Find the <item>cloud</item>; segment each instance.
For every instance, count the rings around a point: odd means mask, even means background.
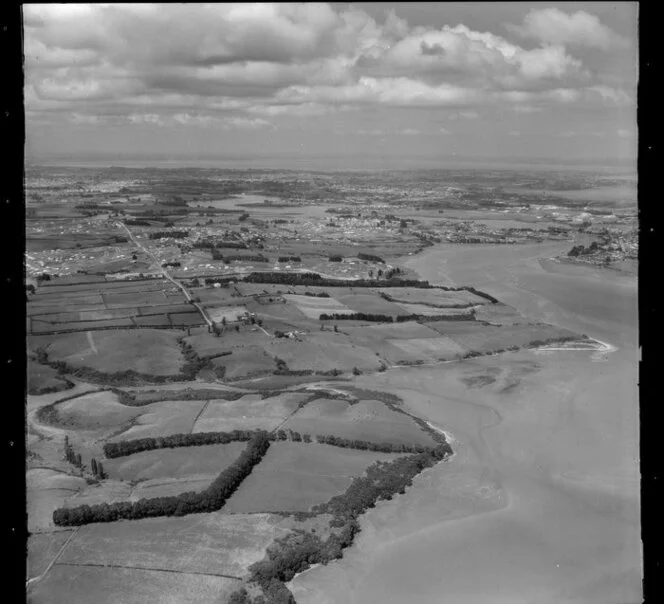
[[[408,128],[401,130],[397,133],[399,134],[406,135],[419,135],[420,131],[416,129]]]
[[[585,89],[591,98],[599,96],[605,104],[619,106],[627,106],[633,103],[632,99],[623,89],[618,89],[603,85],[597,85]]]
[[[518,131],[510,131],[508,134],[513,137],[520,137],[521,135],[522,134]]]
[[[572,14],[565,13],[557,8],[546,8],[542,9],[532,9],[525,17],[522,26],[510,26],[509,29],[525,37],[534,38],[546,44],[593,47],[605,50],[617,47],[624,47],[628,43],[623,38],[601,23],[598,17],[583,11],[578,11]]]
[[[627,105],[633,101],[621,88],[606,86],[607,79],[567,52],[567,46],[620,47],[620,39],[595,17],[582,11],[569,15],[557,9],[533,9],[515,31],[543,43],[532,50],[495,33],[475,30],[463,24],[413,26],[389,10],[380,21],[358,7],[318,3],[162,5],[139,4],[25,5],[26,109],[30,115],[98,115],[102,121],[112,114],[143,124],[206,125],[231,128],[263,128],[288,118],[308,119],[363,107],[457,108],[456,118],[478,119],[478,108],[490,105],[505,106],[524,113],[538,111],[541,106],[582,102],[599,105]],[[154,122],[143,116],[159,116]]]
[[[441,126],[439,129],[439,132],[444,135],[449,135],[450,133],[450,131],[445,128]]]
[[[630,130],[624,129],[618,129],[616,133],[619,137],[623,138],[627,138],[632,136],[632,132]]]
[[[542,112],[544,110],[540,107],[538,107],[527,105],[516,105],[511,108],[515,113],[530,114]]]

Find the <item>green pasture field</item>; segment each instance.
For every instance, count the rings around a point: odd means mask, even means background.
[[[224,318],[228,322],[232,322],[237,320],[238,315],[243,315],[247,310],[245,306],[232,306],[212,307],[206,306],[205,310],[212,321],[220,324]]]
[[[53,532],[33,534],[28,537],[27,546],[27,579],[37,577],[43,573],[51,562],[58,554],[73,532],[69,530],[62,530]]]
[[[183,478],[163,478],[144,480],[138,483],[133,487],[130,499],[133,501],[137,501],[143,498],[152,498],[176,496],[185,492],[200,492],[206,489],[214,480],[218,474],[210,473],[208,474],[198,474]]]
[[[345,491],[355,476],[360,476],[368,466],[378,460],[392,460],[399,455],[346,449],[315,443],[276,442],[272,444],[266,455],[261,462],[244,481],[222,509],[222,513],[247,513],[267,511],[308,511],[311,507]]]
[[[360,293],[345,295],[337,295],[335,292],[335,298],[341,303],[356,312],[380,314],[399,316],[409,314],[401,306],[385,300],[375,294],[364,294]]]
[[[319,399],[308,404],[293,415],[282,427],[302,434],[319,435],[334,435],[342,438],[364,440],[377,443],[384,442],[396,444],[418,444],[428,446],[436,445],[429,434],[424,431],[407,415],[393,411],[380,401],[364,401],[351,405],[347,401],[334,399]]]
[[[196,311],[197,312],[177,313],[169,313],[170,320],[173,326],[192,326],[204,324],[205,322],[200,313]]]
[[[219,288],[196,288],[192,289],[192,295],[199,298],[203,304],[216,305],[221,305],[225,304],[232,305],[236,305],[245,298],[241,297],[233,296],[234,291],[232,287],[221,287]]]
[[[311,396],[305,393],[286,393],[266,399],[261,399],[260,395],[247,395],[235,401],[211,401],[197,420],[192,432],[206,432],[229,431],[237,429],[263,429],[270,430],[276,428],[288,418],[297,408],[299,402]]]
[[[140,407],[135,407],[141,412],[135,418],[133,424],[125,431],[117,434],[108,440],[112,441],[136,439],[140,438],[165,436],[174,434],[191,432],[195,420],[208,401],[182,400],[177,400],[177,392],[173,392],[173,400],[153,403]]]
[[[272,356],[268,355],[262,347],[250,345],[239,349],[235,349],[231,355],[219,358],[219,365],[226,367],[225,379],[234,379],[261,375],[276,370],[276,364]]]
[[[476,310],[476,319],[480,321],[485,321],[491,323],[505,325],[528,324],[528,320],[515,309],[507,305],[501,304],[494,304],[492,305],[486,305],[481,307]]]
[[[117,522],[110,524],[91,524],[81,527],[59,560],[64,563],[82,564],[119,565],[130,567],[157,568],[185,573],[190,572],[218,574],[234,577],[241,577],[245,575],[249,566],[263,557],[266,549],[275,539],[286,534],[287,530],[276,525],[274,519],[267,515],[229,515],[216,513],[190,515],[185,517],[155,518]],[[219,601],[214,598],[200,601],[213,602]]]
[[[208,475],[213,479],[222,471],[235,461],[246,447],[246,443],[237,442],[227,444],[209,445],[168,449],[158,449],[136,453],[128,456],[105,460],[104,467],[110,478],[127,481],[148,480],[162,478],[192,478],[198,475]]]
[[[37,296],[46,295],[68,294],[91,292],[104,293],[138,291],[136,292],[153,291],[158,291],[162,290],[166,287],[172,287],[171,282],[166,282],[162,279],[140,280],[105,280],[99,276],[85,276],[81,275],[82,281],[66,285],[60,283],[66,278],[62,277],[55,281],[50,281],[42,283],[37,290]]]
[[[567,330],[550,325],[538,324],[531,324],[496,327],[492,326],[480,325],[475,328],[466,327],[465,331],[457,331],[449,330],[443,321],[427,324],[432,328],[449,337],[462,346],[474,352],[485,353],[505,349],[512,346],[524,347],[536,341],[545,341],[551,338],[557,338],[563,336],[574,336],[575,334]]]
[[[120,427],[145,412],[144,408],[127,406],[120,403],[116,394],[110,391],[88,393],[56,405],[57,421],[55,425],[72,430],[89,430],[110,429]]]
[[[154,305],[138,307],[138,314],[145,316],[164,313],[180,313],[197,312],[194,306],[188,304],[166,304],[162,305]]]
[[[200,604],[200,602],[224,602],[240,585],[239,581],[218,576],[194,574],[187,574],[127,568],[105,568],[94,566],[71,566],[58,563],[51,569],[46,578],[27,591],[27,604],[53,604],[57,602],[67,602],[67,604],[117,604],[122,603],[141,604],[153,604],[157,602],[172,604]]]
[[[318,322],[318,314],[314,317],[309,317],[298,308],[295,304],[278,302],[276,303],[265,303],[252,301],[245,304],[248,311],[256,313],[261,318],[291,325],[295,329],[299,326],[307,325],[310,326],[317,326]]]
[[[351,371],[355,367],[364,370],[377,370],[380,365],[379,359],[373,351],[362,346],[353,344],[348,338],[341,333],[335,333],[331,331],[314,331],[303,337],[303,342],[284,338],[268,340],[263,344],[263,348],[270,357],[277,357],[284,360],[291,370],[299,370],[310,369],[316,371],[327,371],[335,368],[345,372]],[[339,328],[343,330],[343,325]]]
[[[60,306],[66,308],[73,306],[94,306],[103,305],[104,303],[100,294],[87,293],[79,295],[68,295],[64,294],[41,296],[37,294],[31,297],[27,307]]]
[[[112,373],[131,370],[141,373],[153,375],[171,375],[178,374],[184,361],[177,341],[178,331],[144,329],[138,330],[124,330],[120,329],[90,333],[97,352],[92,349],[87,333],[75,333],[52,336],[48,352],[50,360],[62,360],[74,367],[89,367],[105,373]]]
[[[389,341],[392,345],[397,347],[416,360],[422,359],[431,360],[450,360],[456,358],[457,356],[466,354],[469,350],[448,337],[440,337],[436,338],[395,339]]]
[[[355,312],[334,298],[320,298],[301,295],[286,294],[284,297],[291,303],[295,305],[301,312],[311,319],[318,319],[320,314],[325,313],[329,314],[333,313],[342,314],[351,314]]]
[[[427,304],[446,306],[451,306],[457,304],[488,304],[488,300],[466,291],[447,291],[439,289],[407,288],[395,287],[393,288],[379,288],[378,291],[384,293],[393,298],[395,302],[401,302]]]
[[[104,321],[68,322],[53,324],[33,319],[31,325],[32,333],[39,333],[57,331],[61,332],[78,331],[99,330],[105,328],[115,328],[120,329],[133,326],[132,319],[112,319]]]
[[[27,385],[28,393],[33,393],[44,389],[51,388],[58,390],[65,390],[68,386],[66,382],[58,377],[58,372],[49,366],[41,364],[29,359],[27,362]]]
[[[443,315],[447,316],[464,315],[468,314],[468,309],[440,308],[418,303],[404,303],[402,302],[398,304],[406,314],[416,314],[426,316],[432,316]]]
[[[135,325],[142,327],[150,326],[169,327],[173,326],[168,316],[164,314],[158,314],[160,315],[141,316],[137,316],[133,317],[133,321]]]
[[[103,294],[103,302],[108,308],[131,307],[166,304],[172,301],[164,292],[159,291],[142,293],[140,292]],[[178,299],[184,302],[184,296],[179,294]]]

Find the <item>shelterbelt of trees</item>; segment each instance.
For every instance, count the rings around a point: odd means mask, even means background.
[[[258,431],[252,436],[246,448],[234,462],[222,472],[208,488],[200,492],[187,492],[176,496],[141,499],[135,502],[119,502],[111,504],[85,505],[72,508],[59,508],[53,512],[53,521],[58,526],[79,526],[95,522],[110,522],[123,519],[139,519],[148,517],[171,516],[181,516],[193,513],[201,513],[218,511],[265,455],[270,445],[267,431]]]
[[[105,443],[103,448],[105,456],[111,459],[157,449],[224,444],[232,442],[248,442],[259,433],[253,430],[236,430],[227,432],[183,433],[160,437],[150,437]],[[414,444],[397,444],[385,442],[375,442],[357,439],[347,439],[332,435],[318,435],[302,434],[296,431],[279,430],[268,434],[268,440],[273,441],[288,441],[309,443],[314,442],[344,448],[392,453],[423,453],[431,450],[431,447]]]
[[[157,231],[149,234],[149,239],[157,239],[168,238],[183,239],[189,236],[189,232],[188,231]]]
[[[395,316],[379,314],[363,313],[360,312],[347,314],[341,313],[323,313],[319,315],[319,320],[323,321],[336,320],[344,321],[342,320],[366,321],[370,322],[397,323],[412,321],[420,321],[418,322],[447,320],[468,321],[476,320],[473,312],[462,314],[423,315],[417,314],[403,315]]]

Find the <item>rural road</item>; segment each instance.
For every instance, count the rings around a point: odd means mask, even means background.
[[[214,324],[200,305],[194,301],[186,288],[179,282],[173,278],[163,266],[155,255],[139,242],[130,229],[123,222],[118,222],[117,225],[124,229],[134,244],[141,250],[150,257],[159,268],[164,277],[181,289],[188,302],[192,304],[196,307],[207,324],[211,328],[213,328]]]

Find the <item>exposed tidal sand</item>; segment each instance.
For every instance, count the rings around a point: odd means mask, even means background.
[[[456,438],[454,458],[422,473],[404,495],[382,503],[362,517],[362,533],[341,560],[299,575],[290,586],[299,604],[354,603],[527,603],[624,604],[641,602],[641,557],[639,495],[637,367],[633,343],[636,330],[628,315],[624,322],[605,321],[606,305],[588,306],[579,316],[542,297],[533,307],[535,292],[525,292],[521,299],[521,311],[545,309],[552,323],[575,329],[575,320],[594,327],[586,332],[618,347],[615,352],[599,357],[591,351],[552,351],[545,354],[527,351],[429,367],[400,368],[358,379],[362,387],[390,390],[402,396],[408,408]],[[506,257],[498,261],[505,278],[503,288],[499,278],[485,278],[481,288],[491,283],[519,298],[518,280],[511,277],[544,270],[535,263],[537,250],[518,249],[511,267]],[[429,271],[418,268],[423,277],[440,282],[432,273],[456,268],[448,255],[447,264],[434,262]],[[462,257],[477,273],[490,274],[490,267]]]

